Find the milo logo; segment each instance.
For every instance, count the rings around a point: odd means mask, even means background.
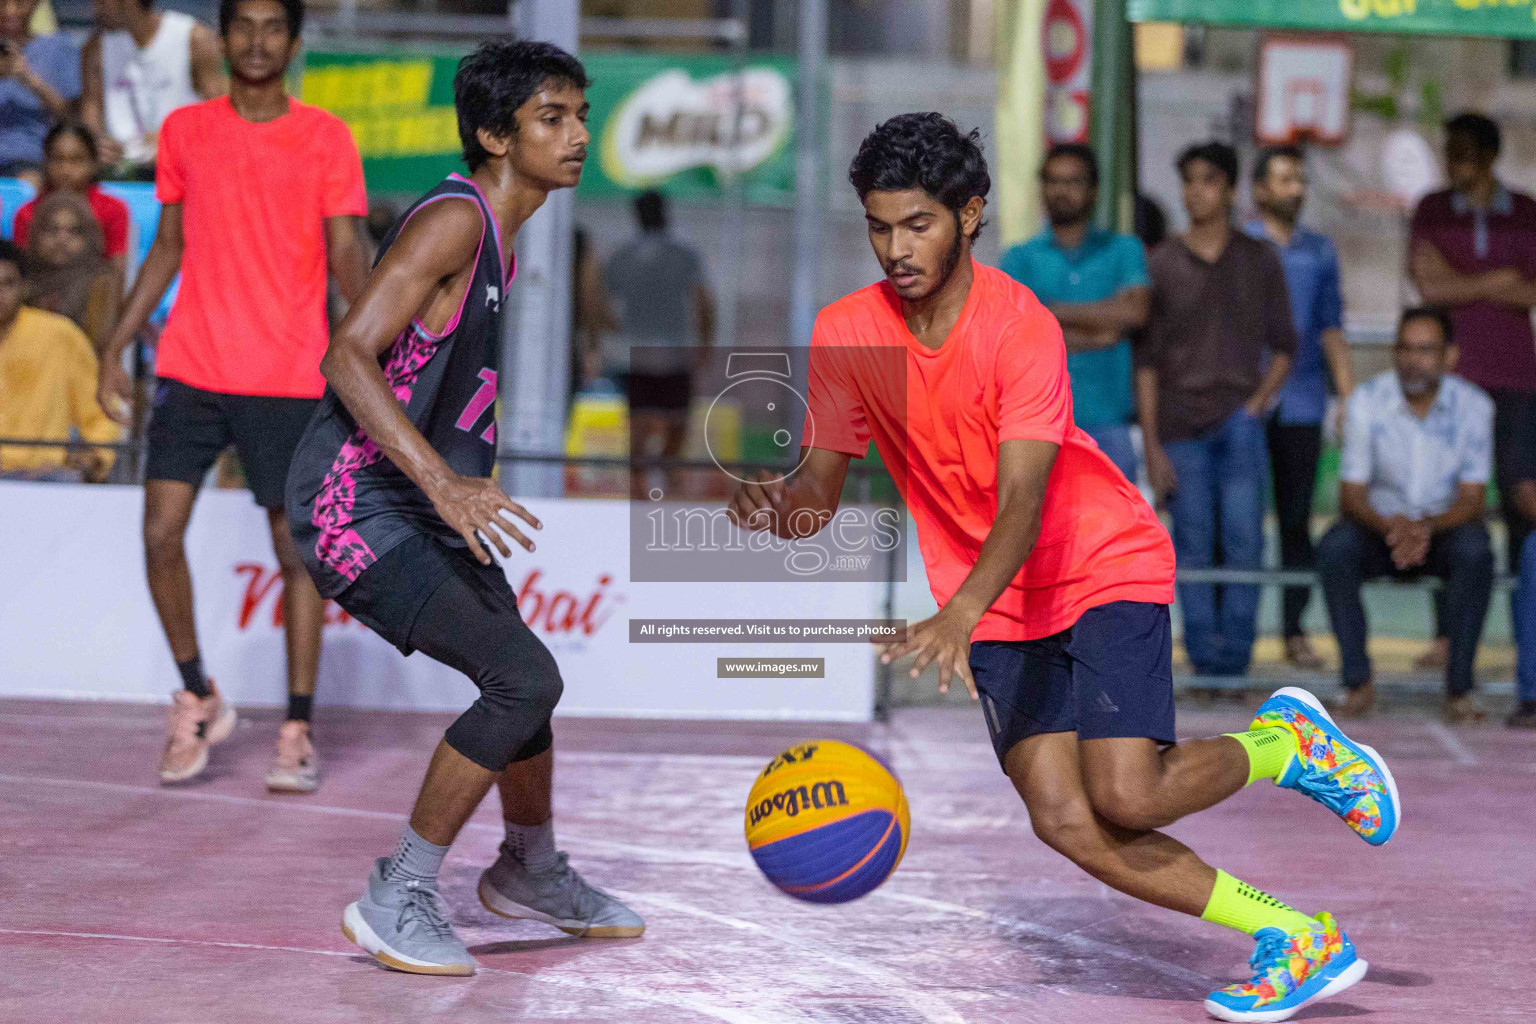
[[[807,743],[791,747],[778,756],[766,766],[760,777],[766,777],[781,768],[789,765],[807,762],[811,760],[819,747],[817,743]]]
[[[764,799],[748,810],[749,827],[754,826],[765,820],[777,811],[781,811],[788,817],[797,816],[801,810],[808,808],[821,809],[829,807],[846,806],[848,802],[843,785],[840,781],[830,780],[816,783],[808,787],[804,785],[789,788]]]

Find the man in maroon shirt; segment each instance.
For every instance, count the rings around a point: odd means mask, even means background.
[[[1446,171],[1452,188],[1425,196],[1412,219],[1408,272],[1426,304],[1449,310],[1461,355],[1455,372],[1488,392],[1495,402],[1494,467],[1508,533],[1511,569],[1532,526],[1513,501],[1523,454],[1536,449],[1536,343],[1529,314],[1536,305],[1536,199],[1507,189],[1492,172],[1502,142],[1497,124],[1483,115],[1463,113],[1446,122]]]

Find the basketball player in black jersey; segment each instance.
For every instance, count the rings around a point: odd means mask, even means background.
[[[376,862],[364,894],[342,916],[345,934],[387,966],[415,973],[469,975],[477,965],[450,928],[436,882],[447,849],[494,782],[500,790],[508,834],[498,859],[479,879],[480,901],[499,915],[543,920],[573,934],[606,937],[639,936],[645,923],[620,902],[583,882],[555,849],[551,819],[552,738],[548,721],[563,689],[555,660],[520,618],[512,589],[486,547],[510,558],[509,542],[535,549],[522,528],[542,525],[491,479],[495,451],[494,404],[502,301],[514,268],[511,239],[553,190],[577,185],[589,142],[584,68],[574,57],[549,44],[496,39],[462,60],[453,87],[468,177],[453,175],[421,199],[391,231],[364,291],[335,332],[321,367],[330,386],[296,453],[288,484],[288,516],[295,540],[322,592],[406,653],[417,649],[471,677],[481,696],[448,730],[433,755],[398,850]]]

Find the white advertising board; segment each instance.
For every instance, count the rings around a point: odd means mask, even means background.
[[[872,715],[874,652],[861,643],[630,643],[628,619],[867,619],[876,616],[881,586],[871,583],[628,583],[629,514],[623,501],[551,499],[526,502],[545,525],[533,554],[517,551],[505,567],[525,619],[556,656],[567,687],[557,715],[863,721]],[[0,482],[0,695],[165,701],[178,680],[144,582],[141,531],[142,492],[134,487]],[[199,499],[187,539],[204,667],[236,704],[277,706],[285,700],[281,587],[265,515],[243,491],[205,491]],[[316,703],[374,708],[458,711],[475,698],[468,679],[419,653],[406,657],[330,604]],[[825,658],[825,679],[717,679],[717,657]]]

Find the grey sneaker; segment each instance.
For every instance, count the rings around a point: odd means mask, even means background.
[[[433,884],[411,881],[402,883],[386,882],[383,876],[391,858],[378,858],[370,875],[366,895],[346,908],[342,921],[342,930],[346,937],[388,967],[409,973],[466,976],[475,974],[477,964],[449,925],[442,898]]]
[[[481,903],[492,912],[507,918],[538,920],[572,935],[599,938],[628,938],[641,936],[646,928],[643,919],[614,897],[588,884],[568,863],[566,853],[559,853],[557,868],[533,875],[503,844],[497,861],[481,875],[478,888]]]

